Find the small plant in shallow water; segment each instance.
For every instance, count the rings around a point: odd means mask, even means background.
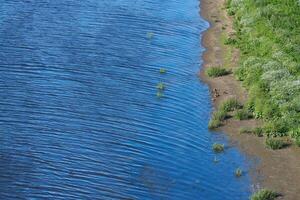
[[[156,95],[158,98],[162,98],[163,97],[163,93],[159,91],[159,93],[158,91]]]
[[[237,177],[241,177],[243,175],[243,171],[239,168],[238,167],[235,171],[235,176]]]
[[[231,73],[230,71],[224,68],[218,67],[211,67],[207,69],[206,72],[209,77],[217,77],[227,75]]]
[[[158,83],[157,85],[157,89],[160,90],[165,90],[165,84],[163,83]]]
[[[165,74],[166,73],[166,69],[162,68],[161,67],[159,71],[161,75],[162,74]]]
[[[150,39],[152,39],[154,37],[154,33],[150,32],[147,33],[147,38]]]
[[[214,143],[212,148],[215,153],[220,153],[224,151],[224,144],[222,144]]]
[[[273,200],[277,198],[279,196],[278,193],[274,192],[270,190],[264,189],[262,189],[255,193],[251,196],[251,200]]]
[[[281,149],[283,148],[285,144],[283,140],[282,139],[268,138],[267,138],[265,142],[266,146],[271,149],[274,150]]]
[[[209,121],[208,128],[211,129],[215,129],[221,126],[222,124],[222,122],[218,119],[213,119],[213,118]]]

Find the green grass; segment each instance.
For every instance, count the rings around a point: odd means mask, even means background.
[[[300,25],[300,5],[299,0],[288,0],[284,1],[274,0],[243,0],[242,2],[234,0],[227,0],[226,5],[227,10],[234,20],[234,26],[235,32],[234,37],[229,38],[224,42],[240,49],[240,61],[238,69],[234,73],[237,79],[241,81],[243,85],[249,92],[249,98],[248,103],[255,118],[261,119],[265,123],[264,130],[268,136],[280,137],[288,135],[291,131],[300,129],[300,39],[299,35]]]
[[[211,67],[206,70],[206,74],[210,77],[218,77],[227,75],[231,73],[230,71],[224,68],[218,67]]]
[[[251,128],[249,127],[242,127],[239,131],[240,134],[253,134],[258,137],[263,137],[263,129],[260,127]]]
[[[208,125],[208,128],[211,129],[215,129],[221,126],[222,124],[222,122],[220,120],[216,119],[211,119]]]
[[[281,139],[271,138],[267,138],[265,142],[266,146],[271,149],[274,150],[282,149],[285,145],[285,142]]]
[[[249,127],[242,127],[241,129],[240,127],[239,133],[242,134],[249,134],[253,133],[253,129]]]
[[[241,109],[243,110],[239,110],[235,112],[234,117],[236,119],[240,120],[244,120],[251,119],[252,118],[252,114],[247,110],[245,109]]]
[[[254,136],[255,135],[259,137],[262,137],[263,135],[263,129],[261,127],[257,127],[253,129]]]
[[[250,199],[253,200],[275,200],[279,195],[276,193],[270,190],[264,189],[261,190],[253,194]]]
[[[234,98],[230,98],[230,99],[225,100],[221,105],[219,109],[220,110],[225,111],[223,112],[228,112],[233,111],[237,109],[239,109],[243,106],[238,102],[238,100]]]
[[[212,148],[215,153],[220,153],[224,151],[224,144],[222,144],[214,143]]]
[[[295,142],[296,146],[300,147],[300,137],[297,137],[295,140]]]
[[[244,174],[243,173],[242,169],[238,168],[235,170],[235,175],[236,177],[240,177]]]

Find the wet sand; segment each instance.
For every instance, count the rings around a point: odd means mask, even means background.
[[[281,150],[273,151],[266,148],[264,144],[265,138],[260,138],[253,135],[239,134],[240,127],[254,127],[258,126],[262,123],[257,120],[246,120],[240,121],[232,119],[227,119],[224,125],[217,130],[225,132],[230,136],[232,144],[238,146],[248,157],[254,161],[258,161],[253,167],[250,173],[253,180],[253,191],[262,188],[267,188],[273,190],[282,194],[283,196],[277,199],[294,200],[300,200],[300,149],[296,147],[291,146]],[[228,98],[235,97],[241,102],[245,102],[247,98],[247,91],[242,87],[240,82],[236,80],[232,74],[226,76],[215,78],[210,78],[206,76],[204,72],[206,68],[214,66],[223,66],[229,69],[233,69],[238,66],[239,60],[239,50],[224,45],[222,39],[233,33],[232,20],[226,13],[224,5],[225,0],[201,0],[201,15],[210,22],[211,27],[205,32],[202,42],[206,50],[203,56],[204,63],[202,70],[199,75],[202,81],[209,85],[211,92],[211,98],[216,109],[221,102]]]

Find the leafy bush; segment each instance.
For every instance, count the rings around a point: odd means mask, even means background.
[[[207,69],[206,72],[209,77],[217,77],[226,75],[230,74],[230,70],[229,72],[227,69],[219,67],[211,67]]]
[[[278,194],[270,190],[264,189],[262,189],[251,196],[251,200],[273,200],[278,197]]]
[[[212,148],[215,153],[220,153],[224,151],[224,144],[222,144],[214,143]]]
[[[283,140],[279,139],[271,138],[267,138],[265,143],[267,147],[273,150],[281,149],[283,148],[285,144]]]

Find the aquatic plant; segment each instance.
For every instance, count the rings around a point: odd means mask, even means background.
[[[222,144],[214,143],[212,147],[213,151],[216,153],[220,153],[224,151],[224,144]]]
[[[158,98],[162,98],[163,97],[163,93],[159,91],[158,91],[156,95]]]
[[[271,138],[267,138],[265,142],[266,146],[271,149],[274,150],[281,149],[283,148],[285,144],[283,140],[281,139]]]
[[[152,39],[154,37],[154,33],[150,32],[147,33],[147,38],[150,39]]]
[[[242,169],[238,168],[235,170],[235,175],[236,177],[240,177],[244,174],[243,173]]]
[[[157,87],[158,90],[165,90],[165,86],[166,87],[164,83],[158,83],[156,87]]]
[[[210,77],[217,77],[227,75],[231,73],[230,71],[224,68],[218,67],[210,67],[206,70],[206,74]]]
[[[270,190],[265,189],[261,189],[263,190],[260,190],[255,193],[251,196],[251,200],[273,200],[279,196],[278,193],[274,192]]]
[[[159,71],[160,73],[161,74],[162,74],[166,73],[166,69],[162,68],[161,67]]]

